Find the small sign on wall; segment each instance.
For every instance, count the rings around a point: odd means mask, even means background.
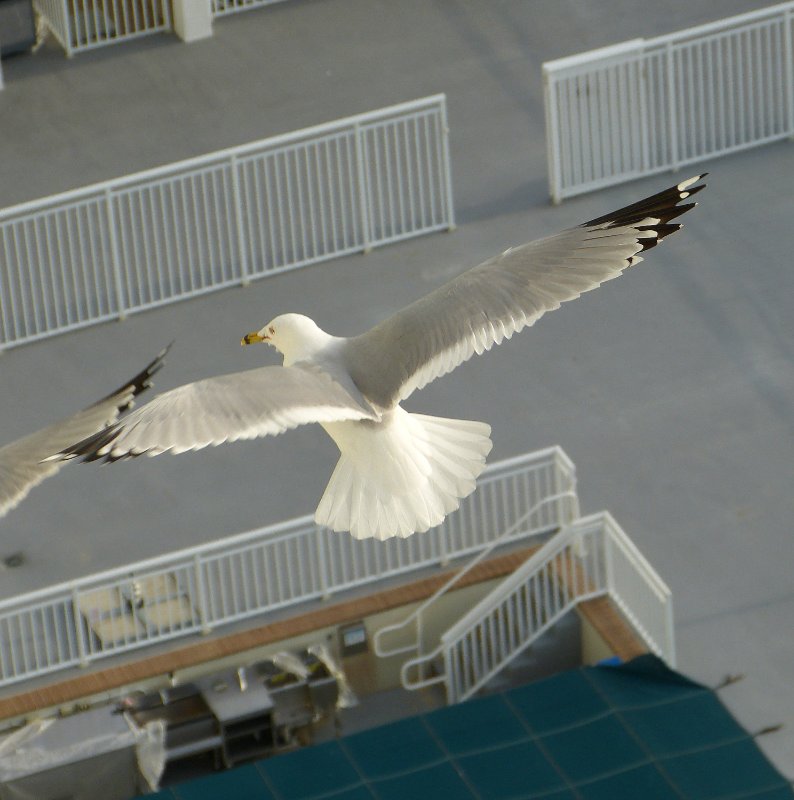
[[[339,628],[340,642],[340,652],[343,657],[361,653],[368,652],[368,640],[366,628],[363,621],[354,623]]]

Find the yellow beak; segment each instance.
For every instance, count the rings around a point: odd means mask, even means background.
[[[258,332],[252,332],[245,335],[241,340],[241,346],[248,345],[261,342],[266,341],[268,337],[260,336]]]

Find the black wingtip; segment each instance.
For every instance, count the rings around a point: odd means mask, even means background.
[[[679,183],[660,192],[603,216],[584,223],[582,227],[602,226],[608,228],[637,226],[637,230],[655,232],[655,236],[645,237],[637,236],[643,251],[654,247],[668,235],[680,229],[681,223],[670,223],[675,219],[695,207],[697,202],[679,204],[705,188],[707,184],[699,182],[709,173],[702,173]],[[636,226],[650,217],[660,220],[652,225]]]
[[[114,456],[108,451],[100,455],[100,450],[112,444],[120,432],[119,424],[114,424],[64,449],[57,454],[57,459],[65,461],[79,459],[85,462],[102,461],[111,462],[123,459],[128,455]]]
[[[111,455],[112,444],[120,434],[122,428],[116,423],[112,423],[103,429],[64,449],[44,461],[68,461],[79,459],[86,462],[99,461],[112,462],[134,457],[140,453],[125,453],[118,455]],[[137,396],[152,386],[151,378],[163,367],[164,359],[174,342],[172,341],[140,372],[127,382],[94,405],[99,405],[110,400],[115,401],[118,414],[123,413],[131,408]]]
[[[142,370],[131,379],[99,401],[97,405],[120,395],[127,399],[121,399],[118,408],[119,414],[130,409],[133,399],[152,386],[151,378],[162,369],[165,357],[171,348],[174,342],[172,341]]]

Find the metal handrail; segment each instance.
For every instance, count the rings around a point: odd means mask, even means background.
[[[545,504],[568,497],[576,502],[578,498],[574,489],[569,489],[542,499],[535,504],[531,508],[464,567],[455,573],[435,592],[399,623],[385,626],[377,631],[374,636],[374,649],[376,654],[381,657],[389,657],[417,650],[421,643],[420,617],[425,610],[432,605],[456,583],[497,548],[508,540],[533,515]],[[415,644],[387,650],[381,646],[381,640],[385,634],[401,630],[413,621],[417,621],[417,639]]]
[[[637,549],[635,544],[627,538],[620,528],[610,530],[610,534],[637,571],[642,574],[658,599],[663,600],[671,596],[671,591],[645,558]]]
[[[533,573],[550,561],[571,541],[571,528],[566,527],[548,541],[513,573],[502,581],[492,592],[487,595],[446,631],[442,634],[440,642],[433,650],[426,654],[408,660],[402,665],[400,673],[403,686],[407,689],[417,689],[447,681],[448,676],[444,674],[412,682],[408,677],[408,672],[413,668],[432,661],[462,638],[472,626],[476,624],[502,600],[504,595],[509,594],[516,584],[526,580],[527,575]]]
[[[574,521],[546,543],[525,562],[442,634],[439,644],[432,651],[408,660],[401,667],[400,674],[403,687],[412,690],[443,683],[447,684],[447,695],[450,702],[457,702],[471,695],[571,609],[584,600],[603,595],[610,595],[625,612],[649,647],[660,654],[674,667],[675,663],[671,591],[608,512],[601,512]],[[585,536],[600,536],[605,560],[609,561],[609,547],[617,547],[659,602],[663,614],[664,640],[660,641],[653,638],[621,593],[614,574],[609,568],[599,571],[599,581],[594,585],[581,585],[576,580],[571,588],[571,597],[545,619],[544,623],[518,644],[509,655],[477,679],[462,696],[457,696],[449,675],[450,654],[457,645],[522,586],[545,569],[569,547]],[[429,678],[411,679],[409,674],[412,670],[436,659],[442,655],[446,666],[444,672]]]
[[[442,643],[449,645],[455,643],[475,624],[487,613],[499,604],[526,580],[527,576],[548,563],[563,551],[580,532],[572,526],[582,520],[577,520],[571,526],[567,526],[531,556],[516,570],[508,576],[484,598],[470,609],[442,635]]]
[[[663,656],[670,666],[676,667],[676,652],[674,630],[672,591],[615,520],[609,512],[602,512],[608,543],[618,548],[637,573],[642,577],[648,587],[665,610],[664,631],[664,642],[659,642],[652,639],[630,606],[621,596],[620,589],[615,579],[614,568],[609,570],[607,576],[607,589],[609,594],[618,604],[637,627],[638,631],[652,648]]]

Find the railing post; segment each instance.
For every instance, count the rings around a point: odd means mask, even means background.
[[[76,40],[76,36],[71,17],[69,13],[68,4],[67,0],[61,0],[62,24],[63,22],[62,33],[64,37],[64,42],[63,42],[67,57],[70,58],[73,56],[75,51],[73,45]]]
[[[328,560],[326,550],[324,543],[325,538],[324,533],[325,529],[315,525],[315,536],[318,574],[322,599],[327,600],[331,598],[330,583],[328,572]]]
[[[416,658],[420,659],[424,656],[423,645],[423,632],[422,616],[421,612],[416,619]],[[418,665],[418,678],[420,682],[425,679],[425,663],[421,661]]]
[[[209,622],[209,612],[207,602],[207,597],[206,584],[204,577],[200,555],[197,552],[194,556],[194,572],[196,589],[198,596],[197,601],[202,634],[206,635],[210,633],[212,628]]]
[[[792,24],[794,21],[794,16],[789,8],[784,13],[784,72],[785,100],[787,107],[787,131],[790,136],[794,137],[794,54],[792,50]]]
[[[444,683],[446,691],[447,704],[451,705],[457,702],[457,676],[454,672],[452,665],[451,648],[444,643],[443,650],[444,674],[445,679]]]
[[[82,620],[82,616],[79,606],[79,597],[77,587],[72,587],[72,612],[75,628],[75,639],[77,647],[79,663],[81,667],[86,667],[89,662]]]
[[[675,76],[673,42],[668,42],[666,46],[666,60],[667,90],[669,119],[668,132],[670,148],[671,168],[674,172],[679,169],[678,135],[677,112],[677,99],[675,95]]]
[[[13,302],[7,304],[5,295],[4,284],[0,280],[0,315],[2,315],[2,319],[0,319],[0,356],[5,351],[5,347],[13,338],[16,333],[17,319],[17,315],[9,307],[13,310]],[[0,225],[0,249],[3,246],[6,235],[6,230],[4,226]],[[5,271],[10,271],[11,265],[5,261],[0,261]],[[14,333],[9,336],[10,328],[13,328]]]
[[[170,0],[164,0],[158,5],[163,14],[164,25],[167,30],[171,30],[173,26],[172,9]],[[207,4],[211,6],[210,0],[206,0]],[[211,9],[209,13],[212,13]]]
[[[365,254],[370,252],[372,248],[372,234],[370,222],[369,203],[369,192],[365,159],[366,145],[364,139],[364,133],[360,122],[356,121],[353,126],[356,163],[356,169],[359,187],[360,222],[361,226],[362,249]]]
[[[639,84],[641,145],[641,155],[642,169],[643,173],[647,173],[650,168],[650,136],[648,106],[648,89],[647,85],[648,61],[643,47],[641,54],[636,63],[637,77]]]
[[[605,526],[601,526],[600,533],[604,550],[605,578],[605,585],[604,589],[610,594],[615,594],[614,565],[612,545],[612,538]]]
[[[106,217],[111,253],[111,263],[114,275],[118,310],[118,320],[124,320],[126,316],[125,310],[126,306],[124,299],[123,287],[121,277],[121,265],[118,245],[117,230],[117,224],[113,201],[114,196],[111,188],[107,187],[104,192],[104,196],[106,211]]]
[[[439,546],[439,565],[442,567],[446,567],[449,563],[450,559],[449,554],[449,550],[447,540],[447,532],[449,523],[443,524],[438,528]]]
[[[575,521],[580,515],[577,492],[577,482],[575,468],[572,464],[566,463],[558,448],[554,455],[554,493],[560,495],[557,501],[558,519],[562,527]],[[567,479],[567,485],[563,485]]]
[[[452,190],[451,163],[448,138],[449,132],[446,103],[446,96],[441,98],[440,111],[440,120],[441,124],[440,133],[441,137],[440,146],[440,151],[442,155],[442,167],[444,174],[445,200],[445,204],[447,219],[447,230],[451,231],[456,228],[453,197]]]
[[[665,622],[666,652],[667,663],[670,667],[675,668],[677,659],[676,655],[674,629],[674,624],[673,603],[672,596],[666,597],[665,612]]]
[[[240,281],[242,286],[248,286],[250,282],[250,278],[246,243],[245,230],[243,219],[243,207],[239,182],[239,177],[238,166],[239,162],[236,154],[232,153],[229,160],[232,183],[234,211],[237,235],[237,239],[240,267]]]
[[[543,72],[544,95],[546,115],[547,155],[551,201],[555,205],[559,205],[562,199],[561,194],[560,144],[558,139],[559,135],[558,113],[556,93],[557,83],[556,79],[544,67]]]
[[[567,502],[568,498],[561,495],[564,490],[562,487],[562,472],[560,467],[559,458],[556,453],[552,466],[553,473],[552,489],[552,493],[560,495],[554,504],[557,518],[557,522],[560,527],[564,526],[568,521],[566,512],[567,510]]]

